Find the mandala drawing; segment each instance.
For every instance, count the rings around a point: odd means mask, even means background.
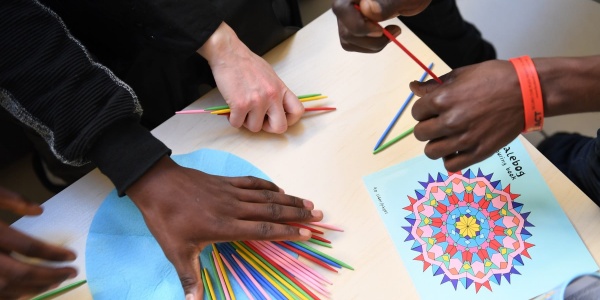
[[[411,204],[403,208],[411,213],[405,218],[411,225],[403,228],[409,233],[404,242],[412,241],[411,249],[419,253],[413,260],[422,261],[424,273],[430,266],[434,276],[443,275],[441,284],[450,282],[456,291],[459,281],[466,290],[474,285],[476,294],[482,286],[492,291],[491,282],[500,286],[502,277],[510,284],[511,275],[520,275],[516,268],[524,265],[523,256],[531,259],[528,250],[533,244],[526,242],[532,235],[526,228],[534,226],[526,220],[531,212],[522,212],[523,204],[513,201],[520,195],[511,193],[509,184],[503,190],[500,181],[492,181],[492,174],[484,175],[479,169],[476,175],[470,169],[463,174],[461,172],[444,174],[438,173],[435,179],[430,175],[426,182],[419,182],[424,189],[415,190],[416,198],[408,196]]]

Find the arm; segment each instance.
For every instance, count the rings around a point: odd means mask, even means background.
[[[242,126],[254,132],[262,130],[274,133],[282,133],[298,121],[304,112],[304,108],[294,93],[290,91],[268,63],[251,51],[238,37],[231,27],[226,24],[220,11],[210,1],[194,0],[178,1],[176,5],[170,0],[142,0],[116,1],[112,0],[95,3],[101,10],[119,22],[125,22],[126,28],[135,28],[145,36],[147,42],[157,48],[187,56],[199,54],[207,60],[221,94],[232,110],[229,120],[232,126],[238,128]]]
[[[120,194],[127,193],[143,214],[149,228],[178,272],[187,296],[196,299],[202,299],[202,284],[200,279],[198,255],[205,246],[213,242],[229,240],[272,239],[308,240],[311,232],[280,223],[317,221],[322,219],[322,212],[314,209],[312,202],[287,195],[272,183],[257,178],[228,178],[211,175],[179,166],[168,157],[169,149],[136,122],[141,111],[132,91],[108,70],[90,59],[85,50],[68,32],[52,12],[33,1],[9,0],[0,2],[0,40],[10,40],[9,47],[0,47],[0,104],[24,125],[31,127],[44,137],[59,158],[65,162],[76,165],[91,160],[112,180]],[[15,291],[19,295],[30,294],[30,290]],[[54,278],[58,283],[66,278]],[[6,274],[12,280],[15,274]]]
[[[518,79],[514,68],[510,62],[496,60],[457,69],[443,76],[444,84],[440,85],[432,81],[421,84],[415,82],[411,83],[411,88],[420,98],[413,106],[413,117],[419,122],[415,127],[414,136],[421,141],[429,141],[425,148],[425,154],[432,159],[444,158],[445,167],[450,171],[456,171],[485,159],[517,137],[524,128],[523,103]],[[582,112],[600,111],[600,86],[596,83],[600,77],[600,56],[577,58],[538,58],[534,60],[540,80],[544,102],[545,117]]]

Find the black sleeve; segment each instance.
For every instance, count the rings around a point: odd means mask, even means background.
[[[217,29],[224,19],[220,10],[209,0],[77,0],[81,1],[87,1],[90,7],[104,16],[122,24],[124,28],[133,28],[145,38],[147,42],[159,49],[171,52],[189,55],[199,49]],[[51,0],[56,2],[61,0]]]
[[[82,45],[72,37],[58,16],[37,1],[31,0],[1,0],[0,5],[0,81],[0,105],[22,123],[32,128],[44,138],[55,155],[64,163],[77,166],[92,161],[113,181],[120,194],[155,162],[171,151],[167,147],[138,124],[142,110],[133,91],[109,70],[93,60]]]

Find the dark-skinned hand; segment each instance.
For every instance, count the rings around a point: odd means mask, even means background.
[[[412,109],[412,115],[419,123],[415,126],[414,135],[419,141],[429,141],[425,147],[425,154],[432,159],[443,158],[445,167],[448,171],[455,172],[487,158],[518,136],[524,128],[524,108],[518,79],[515,69],[509,61],[494,60],[457,69],[441,77],[443,85],[431,80],[424,83],[412,82],[410,88],[420,99],[415,102]]]
[[[0,222],[0,299],[20,299],[38,294],[57,286],[66,279],[75,277],[77,273],[73,267],[59,267],[55,268],[46,266],[35,265],[24,262],[11,255],[15,253],[27,257],[51,261],[62,262],[75,260],[76,256],[72,251],[34,239]],[[0,187],[0,209],[20,215],[38,215],[42,213],[42,207],[29,202],[19,195]]]
[[[210,175],[196,170],[182,167],[178,165],[168,157],[164,157],[148,171],[126,191],[129,196],[139,208],[149,229],[157,240],[169,261],[174,265],[180,279],[187,299],[203,299],[202,281],[200,275],[201,266],[198,257],[203,248],[215,242],[245,240],[308,240],[311,235],[310,231],[283,224],[287,222],[309,222],[322,220],[323,216],[321,211],[315,210],[312,202],[288,195],[271,182],[253,177],[226,177]]]
[[[347,51],[370,53],[375,53],[381,51],[390,41],[383,33],[382,29],[373,22],[379,22],[394,18],[398,16],[411,16],[420,13],[430,4],[431,0],[333,0],[332,9],[337,18],[340,41],[343,48]],[[389,31],[392,35],[397,36],[401,33],[400,27],[393,25],[389,25],[384,28]],[[354,7],[357,3],[360,7],[360,12]]]

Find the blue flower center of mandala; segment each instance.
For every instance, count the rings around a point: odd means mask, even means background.
[[[468,248],[473,248],[480,247],[484,242],[488,241],[488,236],[490,228],[489,223],[489,218],[480,211],[466,206],[462,206],[447,212],[448,217],[446,223],[447,237],[458,245]],[[464,225],[473,230],[462,230],[462,235],[460,229],[456,226]],[[465,221],[461,222],[461,218],[463,220],[474,221],[471,223],[465,224]],[[476,227],[472,225],[476,223]]]

